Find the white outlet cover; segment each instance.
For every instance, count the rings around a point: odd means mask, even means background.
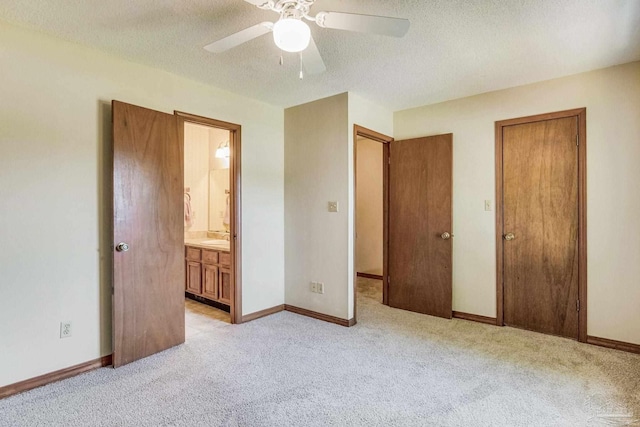
[[[484,203],[484,210],[487,211],[492,211],[492,200],[485,200]]]
[[[72,323],[71,321],[67,321],[65,322],[61,322],[60,325],[60,338],[64,338],[71,337],[72,335]]]
[[[337,213],[339,209],[339,205],[337,201],[333,201],[328,202],[328,211],[332,213]]]

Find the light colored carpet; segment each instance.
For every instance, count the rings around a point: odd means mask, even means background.
[[[450,321],[388,308],[379,303],[379,282],[365,279],[359,282],[359,324],[350,329],[289,313],[281,313],[237,327],[216,321],[196,322],[186,344],[116,370],[105,368],[0,401],[0,426],[451,426],[592,426],[635,425],[640,417],[640,356],[582,344],[540,334],[458,320]]]

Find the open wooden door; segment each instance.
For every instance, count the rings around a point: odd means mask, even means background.
[[[183,343],[185,339],[184,290],[183,159],[183,148],[180,143],[175,116],[116,101],[112,102],[113,127],[113,151],[114,260],[113,291],[113,366],[118,367]]]
[[[388,300],[391,307],[447,318],[452,318],[452,134],[441,135],[400,141],[392,141],[390,145],[389,220],[389,283]]]

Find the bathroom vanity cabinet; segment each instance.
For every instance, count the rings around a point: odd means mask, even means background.
[[[186,269],[185,288],[186,292],[214,301],[230,306],[231,292],[230,269],[230,252],[195,247],[189,246],[185,246],[185,255]]]

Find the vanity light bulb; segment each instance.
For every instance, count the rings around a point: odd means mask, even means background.
[[[215,158],[226,159],[224,158],[228,159],[230,156],[230,149],[228,145],[226,146],[217,148],[215,154]]]

